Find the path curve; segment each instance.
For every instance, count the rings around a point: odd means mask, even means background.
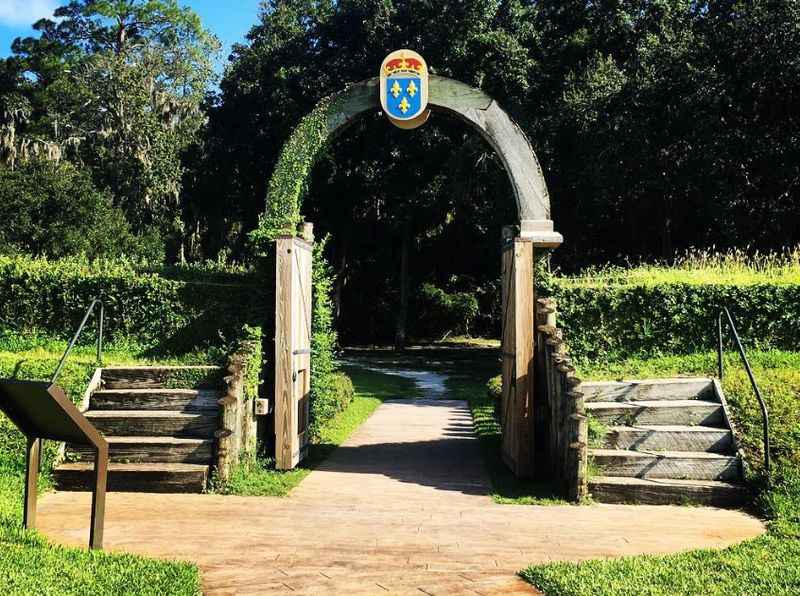
[[[534,591],[514,574],[531,563],[723,547],[764,532],[760,521],[741,512],[697,507],[595,505],[591,506],[514,506],[493,504],[466,402],[448,400],[399,400],[385,402],[353,436],[286,498],[109,493],[105,537],[106,548],[159,557],[194,560],[200,567],[206,594],[290,593],[295,594],[530,594]],[[69,544],[84,545],[88,530],[89,493],[54,493],[40,500],[39,526],[50,538]]]

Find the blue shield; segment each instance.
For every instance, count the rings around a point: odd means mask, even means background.
[[[395,77],[388,77],[386,81],[386,103],[387,111],[390,116],[399,120],[408,120],[413,118],[420,114],[422,109],[423,82],[421,78],[411,75],[405,74],[404,75]]]

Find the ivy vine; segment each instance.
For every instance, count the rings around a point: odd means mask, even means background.
[[[329,139],[329,120],[338,108],[337,96],[329,96],[322,99],[312,111],[302,119],[284,146],[268,186],[266,209],[259,219],[259,225],[249,236],[257,254],[264,254],[274,239],[282,235],[294,235],[301,220],[300,212],[302,201],[307,192],[310,172],[325,148]]]

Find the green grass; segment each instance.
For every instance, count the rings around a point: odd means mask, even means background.
[[[588,269],[578,275],[559,278],[559,283],[566,286],[591,287],[610,284],[640,286],[653,286],[665,284],[715,284],[744,286],[758,284],[800,284],[800,246],[780,253],[746,253],[740,250],[733,250],[726,253],[707,251],[690,251],[667,265],[644,264],[625,267],[605,267]]]
[[[559,563],[530,567],[521,573],[522,577],[536,586],[546,594],[562,596],[688,595],[761,595],[798,594],[800,587],[800,540],[784,538],[770,534],[720,551],[699,550],[677,555],[663,556],[641,556],[605,561],[590,561],[579,564]]]
[[[217,485],[214,489],[218,493],[251,496],[285,496],[294,488],[316,467],[323,461],[361,425],[385,399],[419,396],[419,391],[412,381],[393,375],[365,370],[359,367],[347,367],[346,371],[353,381],[356,392],[354,399],[347,408],[335,416],[321,428],[319,440],[309,446],[308,454],[299,467],[290,471],[279,471],[274,469],[274,461],[249,455],[232,471],[230,479],[223,485]]]
[[[767,535],[721,550],[701,550],[669,556],[642,556],[603,561],[591,561],[580,563],[557,563],[533,566],[521,572],[522,577],[546,593],[568,596],[707,594],[800,594],[800,353],[770,351],[750,353],[753,369],[771,413],[774,467],[772,487],[762,486],[758,505],[770,524]],[[634,358],[615,363],[584,364],[578,372],[582,379],[618,379],[713,374],[716,366],[715,353],[642,359]],[[734,417],[734,422],[752,468],[752,481],[762,483],[760,463],[762,459],[760,415],[747,378],[735,356],[726,357],[727,374],[723,386]]]
[[[97,594],[161,594],[192,595],[201,593],[198,569],[191,563],[154,560],[132,555],[106,553],[58,546],[50,543],[37,532],[23,530],[21,526],[21,508],[23,489],[22,475],[14,470],[0,468],[0,595],[17,595],[44,594],[52,595]]]
[[[35,531],[26,531],[21,528],[22,506],[24,437],[5,417],[0,413],[0,594],[200,594],[200,583],[198,569],[192,564],[148,559],[131,555],[111,554],[58,546],[50,543]],[[66,343],[39,338],[17,338],[6,335],[0,338],[0,377],[39,380],[49,379]],[[79,401],[96,365],[93,347],[78,347],[71,356],[58,382],[75,402]],[[152,363],[127,347],[113,346],[106,352],[104,362],[108,365]],[[49,471],[58,445],[53,442],[46,442],[40,488],[40,495],[51,488]],[[202,362],[202,355],[190,355],[170,362],[189,363]]]

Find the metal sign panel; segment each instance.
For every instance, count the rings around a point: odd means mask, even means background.
[[[41,457],[41,440],[47,439],[87,445],[94,448],[95,456],[94,470],[95,486],[93,491],[90,533],[90,548],[102,548],[108,461],[108,443],[68,398],[62,388],[47,382],[36,381],[0,380],[0,410],[27,436],[26,475],[23,520],[25,528],[34,528],[36,524],[36,490]]]

